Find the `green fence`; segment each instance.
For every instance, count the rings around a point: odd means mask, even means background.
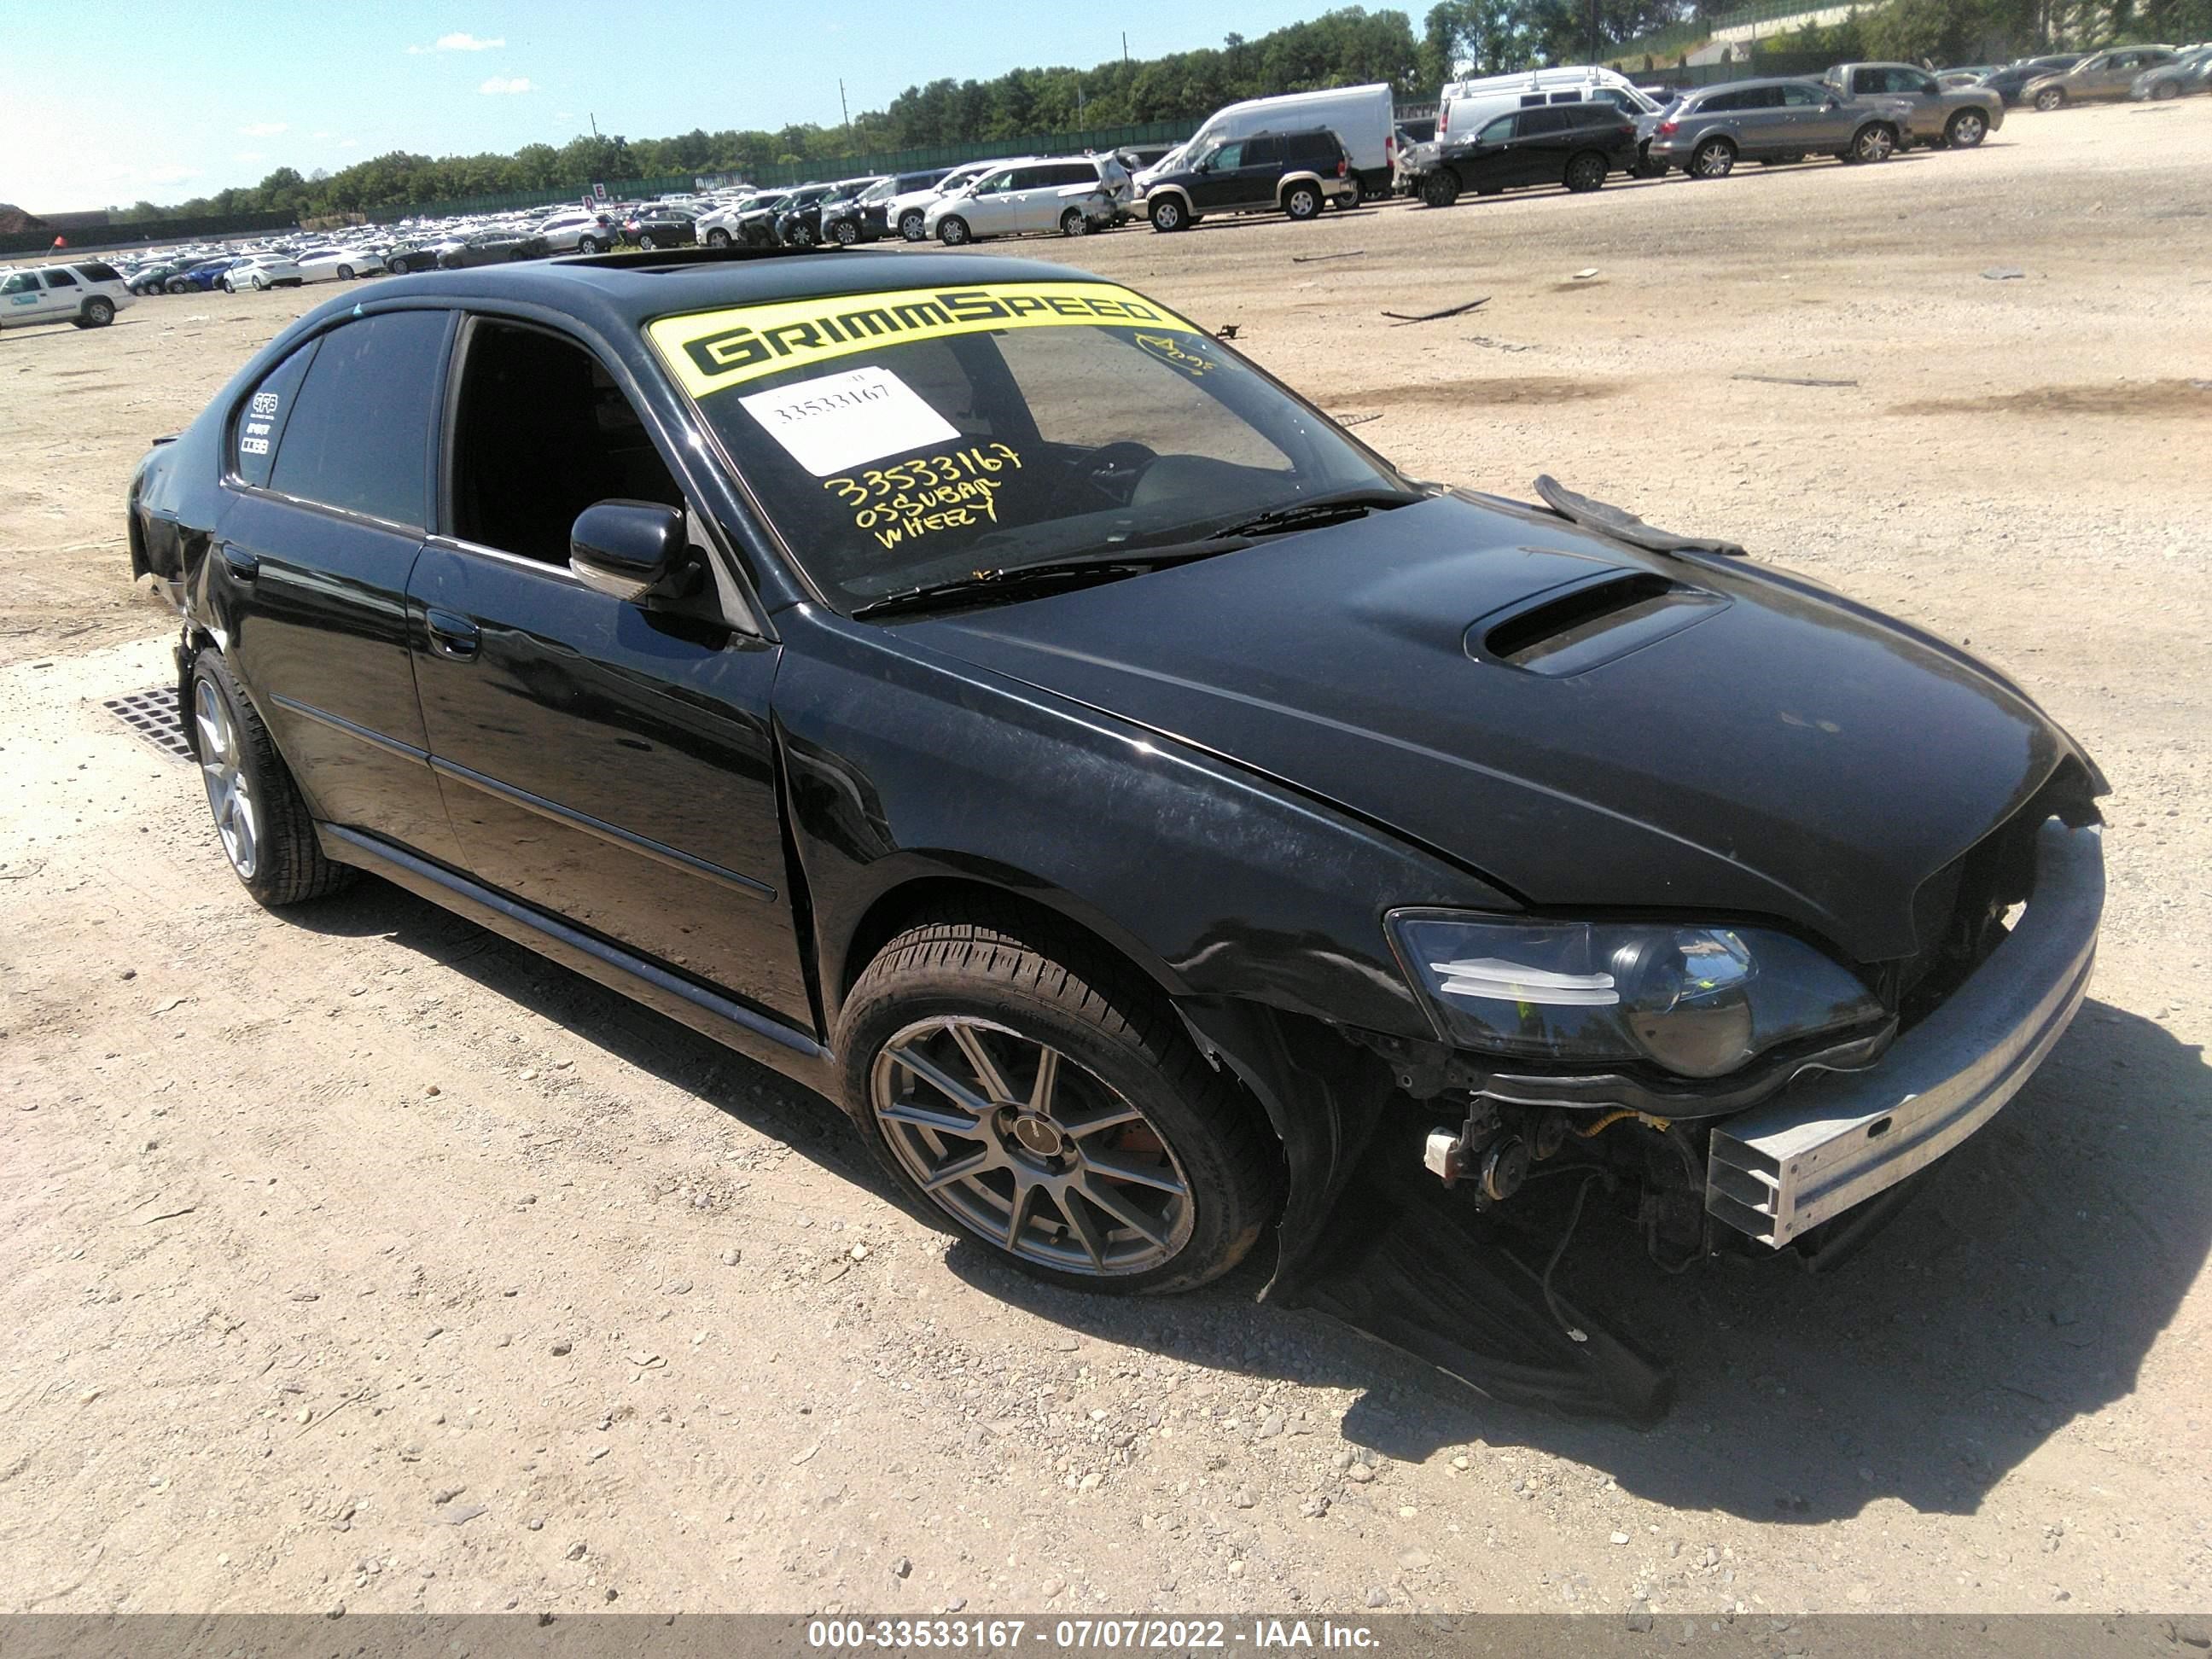
[[[1734,62],[1674,67],[1656,59],[1653,69],[1644,70],[1641,58],[1608,59],[1613,65],[1639,85],[1701,87],[1757,77],[1820,76],[1833,61],[1827,54],[1796,52],[1739,55]]]
[[[1809,3],[1808,0],[1760,0],[1755,3],[1729,13],[1674,26],[1623,44],[1607,55],[1608,63],[1615,58],[1638,58],[1648,52],[1656,58],[1679,55],[1687,48],[1701,44],[1720,31],[1832,9]]]
[[[289,228],[295,222],[292,214],[270,212],[210,216],[82,226],[58,233],[51,229],[0,234],[0,256],[46,252],[58,234],[64,237],[70,252],[91,252],[153,242],[176,242],[215,234],[272,231]]]

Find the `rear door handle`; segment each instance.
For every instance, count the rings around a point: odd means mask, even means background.
[[[480,633],[477,625],[465,617],[435,609],[427,611],[425,622],[432,649],[440,655],[459,661],[475,658],[479,648]]]
[[[228,572],[234,580],[242,584],[252,584],[258,574],[259,561],[257,556],[228,544],[224,544],[219,548]]]

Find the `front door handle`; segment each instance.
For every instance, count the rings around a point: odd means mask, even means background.
[[[450,659],[465,660],[474,659],[479,648],[480,633],[477,625],[465,617],[435,609],[427,611],[425,620],[431,648],[437,653]]]
[[[258,556],[228,543],[221,544],[220,551],[228,574],[234,580],[241,584],[252,584],[258,575],[259,562]]]

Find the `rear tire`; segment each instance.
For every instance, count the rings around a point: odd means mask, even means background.
[[[2150,92],[2150,99],[2154,101],[2164,101],[2177,98],[2181,91],[2178,82],[2172,81],[2154,82]]]
[[[1856,164],[1870,165],[1886,161],[1895,152],[1896,136],[1893,130],[1879,123],[1874,123],[1862,128],[1855,134],[1846,154],[1846,161]]]
[[[1303,222],[1317,217],[1323,210],[1323,201],[1318,187],[1299,183],[1285,192],[1282,204],[1283,210],[1291,220]]]
[[[1447,168],[1425,175],[1420,184],[1420,197],[1425,205],[1432,208],[1447,208],[1455,204],[1461,192],[1460,180],[1455,173]]]
[[[900,217],[898,231],[903,240],[911,243],[918,243],[927,240],[926,215],[921,210],[910,210]]]
[[[172,277],[164,286],[165,291],[171,295],[182,295],[190,291],[191,285],[188,281],[181,277]]]
[[[112,301],[102,296],[95,296],[87,300],[82,307],[82,325],[88,327],[105,327],[114,320],[115,308]]]
[[[833,239],[840,247],[851,247],[857,245],[860,240],[860,232],[858,225],[850,220],[840,220],[834,228]]]
[[[576,250],[581,254],[596,255],[605,251],[605,244],[597,236],[587,235],[580,237]]]
[[[709,230],[706,240],[708,246],[716,248],[724,248],[730,246],[732,239],[729,232],[725,228],[716,228]]]
[[[1175,233],[1186,228],[1188,222],[1188,211],[1179,198],[1169,196],[1152,203],[1149,210],[1149,220],[1157,233]]]
[[[355,272],[351,265],[341,264],[336,269],[336,276],[342,281],[350,281],[354,279]]]
[[[846,1103],[899,1188],[926,1216],[957,1228],[1031,1275],[1072,1288],[1127,1294],[1188,1290],[1220,1276],[1249,1253],[1274,1211],[1279,1186],[1279,1152],[1262,1118],[1227,1073],[1206,1064],[1153,988],[1114,957],[1021,915],[916,925],[893,939],[860,975],[841,1018],[836,1050],[844,1056]],[[938,1073],[935,1079],[893,1055],[908,1055]],[[1048,1086],[1036,1086],[1052,1054]]]
[[[1595,151],[1579,153],[1570,158],[1564,173],[1564,182],[1566,189],[1574,193],[1589,193],[1601,189],[1606,181],[1608,167],[1605,158]]]
[[[264,906],[276,908],[320,897],[349,884],[356,872],[324,857],[303,798],[257,712],[240,690],[218,651],[202,650],[193,665],[186,723],[226,857],[249,894]]]
[[[1060,220],[1059,228],[1063,236],[1071,238],[1086,235],[1091,228],[1091,222],[1088,216],[1081,209],[1071,207],[1063,213]]]
[[[967,244],[970,240],[969,228],[964,220],[957,216],[949,216],[940,221],[937,234],[941,244],[947,246],[957,246]]]
[[[1987,115],[1978,110],[1962,110],[1954,114],[1945,128],[1944,141],[1947,147],[1954,149],[1972,149],[1979,146],[1988,134]]]

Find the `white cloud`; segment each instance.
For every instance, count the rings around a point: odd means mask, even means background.
[[[478,88],[479,94],[489,95],[523,94],[533,91],[532,83],[528,77],[505,77],[493,76],[483,82]]]
[[[435,52],[477,52],[502,48],[507,45],[503,37],[482,39],[465,32],[455,32],[441,36],[431,46],[409,46],[406,49],[410,55],[424,55]]]
[[[316,140],[327,140],[336,136],[331,130],[317,130],[311,136]]]
[[[282,122],[259,122],[238,128],[240,135],[252,138],[264,138],[280,135],[289,130],[289,124]]]
[[[257,163],[266,160],[266,153],[257,149],[234,153],[234,161],[243,163]]]

